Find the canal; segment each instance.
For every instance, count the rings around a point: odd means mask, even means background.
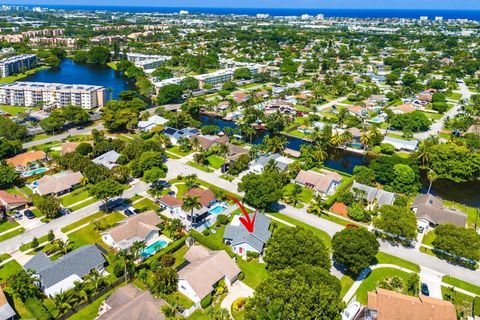
[[[43,82],[47,82],[71,84],[82,84],[104,86],[107,90],[107,99],[111,98],[116,99],[121,91],[128,90],[134,90],[134,85],[130,82],[118,72],[106,66],[89,64],[80,64],[76,63],[70,59],[63,59],[58,69],[44,69],[39,71],[34,74],[30,75],[21,81]]]
[[[450,181],[438,180],[432,185],[431,193],[444,199],[457,202],[474,207],[480,207],[480,180],[473,181],[462,183],[455,183]],[[325,167],[337,170],[350,174],[352,174],[354,167],[358,165],[366,165],[371,159],[370,157],[357,153],[341,149],[334,149],[334,152],[329,152],[328,158],[324,163]],[[225,128],[236,128],[237,124],[232,121],[226,121],[220,118],[216,118],[207,116],[200,116],[201,125],[208,125],[213,124],[219,126],[222,131]],[[287,148],[299,151],[301,145],[311,143],[296,137],[287,136]],[[268,133],[267,131],[257,131],[257,135],[252,140],[252,144],[256,145],[261,143],[263,139]],[[428,189],[429,182],[425,179],[422,179],[422,188],[421,192],[426,193]]]

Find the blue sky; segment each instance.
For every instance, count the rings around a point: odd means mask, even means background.
[[[63,0],[11,0],[6,2],[13,4],[33,4],[40,5],[44,4],[73,5],[78,4],[82,5],[141,6],[176,7],[236,7],[259,8],[359,8],[378,8],[401,9],[480,9],[480,0],[294,0],[225,0],[139,0],[135,1],[127,0],[71,0],[67,1]]]

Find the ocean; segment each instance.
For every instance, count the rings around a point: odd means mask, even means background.
[[[172,13],[177,13],[181,10],[186,10],[191,13],[200,14],[231,15],[229,14],[242,15],[248,15],[253,16],[259,13],[268,14],[271,16],[299,16],[303,14],[308,14],[313,16],[319,14],[323,14],[327,17],[378,18],[418,18],[421,16],[428,16],[430,20],[437,16],[441,16],[445,19],[459,19],[480,20],[480,10],[453,10],[405,9],[338,9],[304,8],[230,8],[208,7],[152,7],[130,6],[92,6],[70,5],[42,5],[41,7],[56,9],[73,10],[95,10],[140,13],[145,12]],[[33,5],[28,6],[33,8]]]

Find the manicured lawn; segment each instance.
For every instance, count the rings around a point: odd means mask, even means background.
[[[253,261],[248,262],[240,258],[237,259],[237,263],[240,268],[245,275],[243,282],[249,286],[254,289],[258,287],[258,285],[268,277],[268,272],[266,269],[266,264],[257,262],[252,260]]]
[[[2,78],[0,78],[0,83],[8,83],[20,80],[27,77],[27,76],[35,73],[38,71],[49,68],[50,67],[45,66],[41,66],[30,70],[25,71],[27,72],[17,74]]]
[[[439,113],[423,112],[429,119],[434,120],[438,120],[442,118],[443,116],[443,115]]]
[[[6,233],[0,236],[0,242],[18,235],[24,232],[26,230],[22,227],[17,229],[16,229],[12,231]]]
[[[381,268],[379,269],[374,269],[362,283],[358,289],[356,293],[356,297],[357,301],[364,305],[368,304],[367,303],[367,292],[374,291],[377,287],[379,282],[385,279],[390,278],[394,276],[397,276],[401,278],[406,282],[410,276],[410,274],[396,269],[390,268]]]
[[[29,111],[30,110],[38,110],[38,108],[30,108],[26,107],[14,106],[4,105],[6,106],[0,106],[0,110],[2,110],[14,116],[18,114],[19,113],[25,113]]]
[[[420,272],[420,266],[411,262],[402,259],[382,252],[379,252],[376,256],[379,265],[380,264],[393,264],[416,272]]]
[[[1,220],[0,223],[0,233],[4,232],[8,230],[16,227],[19,226],[18,222],[14,221],[12,222],[5,220]]]
[[[93,224],[89,224],[89,225],[72,233],[68,234],[68,239],[74,244],[75,248],[77,248],[84,245],[98,243],[108,249],[107,245],[102,242],[101,238],[100,233],[94,230]],[[98,221],[100,221],[109,225],[113,225],[126,218],[123,214],[119,212],[109,214]]]
[[[462,98],[462,94],[460,93],[455,92],[451,92],[446,94],[447,98],[449,98],[455,100],[460,100]]]
[[[107,297],[112,294],[112,292],[117,289],[112,289],[112,290],[106,293],[84,308],[69,318],[69,320],[92,320],[96,318],[98,314],[98,311],[100,306]]]
[[[181,157],[184,157],[192,153],[192,151],[185,152],[181,151],[179,145],[178,147],[177,145],[167,149],[167,151],[171,152],[172,153]]]
[[[451,285],[465,290],[480,296],[480,287],[453,277],[446,275],[442,278],[443,282]]]
[[[186,252],[187,252],[189,248],[186,246],[182,246],[180,249],[173,253],[172,254],[175,259],[175,264],[172,266],[175,268],[179,266],[185,262],[184,256]]]
[[[226,180],[230,182],[234,180],[235,178],[236,177],[226,174],[222,174],[220,177],[225,180]]]
[[[187,309],[193,306],[193,301],[192,301],[184,295],[178,291],[173,293],[172,294],[163,296],[164,299],[171,305],[180,305]]]
[[[201,165],[196,163],[197,162],[190,161],[188,162],[187,163],[187,164],[197,169],[201,170],[205,172],[213,172],[213,170],[208,167],[204,166]]]
[[[21,265],[15,260],[13,260],[1,266],[0,267],[0,284],[6,282],[7,278],[12,275],[15,274],[23,269]]]
[[[98,201],[98,200],[93,197],[80,203],[72,206],[69,208],[73,211],[75,211],[85,207],[94,203]]]
[[[431,246],[436,236],[434,230],[431,230],[423,236],[422,243],[423,244]]]
[[[137,195],[133,196],[133,197],[129,199],[131,203],[135,202],[137,200],[142,199],[142,196],[140,195]]]
[[[146,198],[144,199],[139,201],[134,204],[133,205],[134,208],[139,209],[153,210],[156,211],[160,209],[161,208],[152,201],[152,200]]]
[[[345,274],[340,280],[341,287],[342,287],[340,295],[342,298],[346,294],[353,284],[355,280]]]
[[[84,189],[85,188],[82,188],[75,190],[64,196],[60,198],[62,205],[66,207],[86,199],[90,197],[90,195],[89,191]]]
[[[69,225],[62,228],[61,231],[64,233],[66,233],[72,230],[90,222],[97,219],[102,217],[106,215],[106,213],[104,212],[98,212],[92,215],[90,215],[90,216],[77,221]]]
[[[462,313],[465,315],[472,315],[472,307],[474,298],[456,291],[452,292],[450,288],[442,286],[441,288],[443,299],[450,301],[454,304],[457,312],[457,314]],[[475,310],[474,314],[477,316],[480,316],[480,299],[477,297],[475,300]]]
[[[313,189],[302,187],[302,191],[300,196],[299,198],[300,202],[307,204],[311,201],[314,195],[314,193]],[[283,189],[283,190],[284,195],[289,195],[295,186],[297,184],[293,183],[288,183]]]
[[[225,162],[223,159],[215,155],[212,155],[207,158],[210,166],[216,169],[218,169],[222,167],[222,166]]]
[[[176,197],[179,199],[181,199],[186,191],[188,191],[187,187],[186,187],[185,183],[176,183],[175,186],[176,187],[178,191],[177,190]]]
[[[311,231],[322,239],[327,246],[328,247],[330,247],[330,242],[331,240],[329,235],[325,232],[321,230],[304,223],[284,215],[280,213],[269,213],[273,216],[295,225],[299,227],[302,227]]]
[[[20,246],[20,251],[26,251],[32,248],[32,242],[28,242]],[[44,242],[48,241],[48,235],[41,236],[43,237],[38,238],[38,243],[40,244]]]

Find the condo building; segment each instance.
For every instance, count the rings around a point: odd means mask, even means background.
[[[106,89],[100,86],[71,84],[48,83],[34,82],[16,82],[12,83],[0,85],[0,104],[23,106],[41,106],[45,108],[58,108],[70,105],[80,106],[84,109],[91,109],[104,106],[106,98]]]
[[[199,81],[199,87],[203,88],[206,84],[215,85],[234,80],[234,73],[236,69],[241,68],[248,68],[253,75],[258,73],[265,72],[265,66],[260,64],[250,63],[242,63],[244,64],[239,64],[235,67],[220,70],[210,73],[193,76],[195,78]],[[162,87],[167,85],[174,84],[179,84],[184,77],[178,77],[155,82],[154,85],[157,90]]]
[[[22,54],[24,55],[19,55],[7,58],[0,60],[0,77],[7,77],[11,75],[21,73],[31,69],[35,67],[37,62],[37,56],[34,54]]]
[[[120,58],[121,57],[128,60],[135,64],[135,66],[139,67],[145,70],[154,69],[159,67],[166,61],[170,60],[171,58],[170,56],[156,55],[152,55],[137,53],[127,53],[125,54],[120,54]]]

